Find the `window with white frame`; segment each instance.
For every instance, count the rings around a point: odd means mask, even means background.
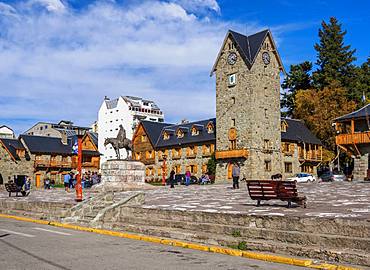
[[[231,86],[236,85],[236,75],[235,73],[233,74],[228,75],[228,85]]]

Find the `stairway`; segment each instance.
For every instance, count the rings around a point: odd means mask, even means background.
[[[109,215],[101,220],[101,227],[122,231],[128,231],[143,234],[202,243],[234,247],[240,247],[253,250],[321,259],[321,260],[344,263],[350,263],[358,265],[370,266],[369,254],[370,250],[370,224],[365,220],[338,219],[324,218],[310,218],[267,216],[238,215],[183,211],[174,211],[155,209],[146,209],[140,206],[125,206],[114,210],[115,219],[111,219]]]

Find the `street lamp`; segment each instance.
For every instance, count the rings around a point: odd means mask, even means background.
[[[76,190],[76,199],[74,199],[78,202],[81,202],[82,200],[82,186],[81,182],[82,170],[82,139],[86,131],[86,130],[79,128],[75,129],[77,137],[78,143],[78,160],[77,167],[78,173],[77,177]]]
[[[167,156],[165,155],[163,155],[163,159],[162,170],[162,185],[165,186],[166,184],[166,160]]]

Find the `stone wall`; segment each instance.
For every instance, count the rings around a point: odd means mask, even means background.
[[[354,160],[353,181],[354,180],[365,180],[363,179],[367,177],[367,170],[370,168],[368,167],[369,161],[369,154],[366,154],[360,157],[356,157]]]
[[[14,180],[14,176],[19,175],[25,175],[32,176],[33,172],[33,163],[25,158],[21,158],[20,160],[13,160],[9,153],[6,150],[6,149],[1,146],[0,147],[0,172],[3,183],[0,180],[0,184],[2,184],[7,182],[10,180]]]
[[[216,141],[217,151],[228,150],[230,146],[228,131],[234,126],[233,119],[235,119],[235,126],[237,133],[236,149],[248,149],[249,155],[246,160],[238,160],[241,164],[241,175],[249,179],[264,179],[269,178],[273,174],[281,172],[281,145],[280,122],[280,70],[278,61],[273,50],[269,51],[271,62],[267,65],[263,64],[262,53],[267,50],[261,50],[258,54],[252,67],[249,70],[236,48],[228,49],[230,44],[232,44],[230,37],[226,42],[217,64],[216,69]],[[218,160],[216,176],[216,181],[224,181],[227,177],[229,160]],[[230,52],[235,52],[237,55],[237,62],[233,65],[227,64],[227,58]],[[228,80],[228,75],[236,73],[236,85],[229,87]],[[268,37],[265,42],[269,43],[269,48],[273,48],[272,41]],[[265,162],[271,162],[271,169],[265,169]],[[264,146],[267,139],[269,146],[269,151],[265,151]]]

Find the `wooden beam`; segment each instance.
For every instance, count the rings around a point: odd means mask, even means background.
[[[354,134],[355,128],[354,118],[353,120],[352,118],[351,123],[351,134]]]

